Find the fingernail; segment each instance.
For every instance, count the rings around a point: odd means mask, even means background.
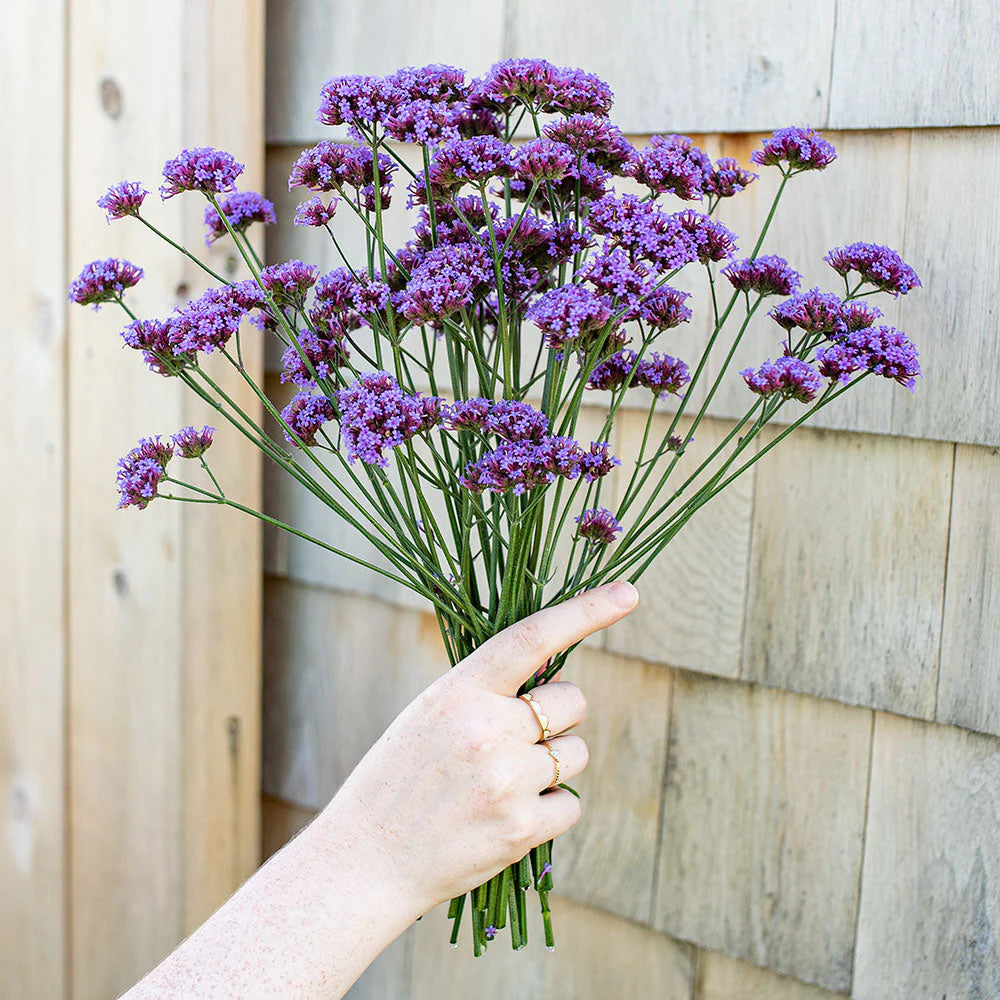
[[[611,600],[622,609],[629,610],[636,606],[638,600],[638,593],[635,587],[630,583],[626,581],[619,581],[610,585],[607,592]]]

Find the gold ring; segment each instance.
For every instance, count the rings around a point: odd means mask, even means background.
[[[558,752],[544,739],[539,742],[548,752],[552,759],[555,765],[555,775],[548,788],[553,788],[559,784],[561,771],[560,766],[560,758]]]
[[[549,727],[549,719],[541,710],[537,703],[533,699],[531,694],[527,692],[518,696],[522,700],[526,702],[533,711],[540,726],[541,734],[539,742],[543,742],[553,735]]]

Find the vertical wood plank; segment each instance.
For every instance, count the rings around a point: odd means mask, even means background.
[[[689,674],[674,677],[670,767],[665,800],[655,926],[666,933],[833,990],[845,990],[850,984],[870,748],[871,712],[810,698]]]
[[[876,720],[853,994],[866,1000],[896,1000],[900,997],[985,999],[1000,996],[1000,897],[995,889],[1000,875],[1000,742],[995,738],[879,713]]]
[[[70,319],[70,485],[74,497],[70,521],[70,689],[72,868],[72,982],[75,1000],[113,995],[145,973],[246,876],[258,859],[257,696],[258,679],[259,535],[255,525],[206,508],[183,508],[160,500],[147,511],[115,511],[114,463],[142,434],[167,433],[206,417],[181,385],[151,374],[116,338],[126,319],[106,307],[98,314],[76,308]],[[129,299],[140,315],[163,316],[185,295],[204,289],[202,274],[128,218],[108,228],[93,201],[108,184],[124,177],[140,179],[153,191],[143,208],[152,220],[196,250],[202,242],[203,199],[186,195],[159,208],[155,191],[163,162],[187,145],[228,145],[247,166],[246,186],[258,184],[262,175],[260,68],[262,8],[258,2],[174,3],[165,11],[75,0],[70,9],[70,268],[97,256],[122,255],[146,268],[147,276]],[[257,457],[221,426],[212,457],[229,493],[257,506]],[[216,270],[226,269],[230,252],[221,244],[206,253]],[[233,390],[236,383],[213,357],[210,369]],[[251,349],[247,364],[260,367]]]
[[[928,718],[934,710],[951,484],[952,446],[943,443],[800,429],[763,458],[758,472],[745,643],[745,677],[789,689]]]
[[[0,404],[5,432],[0,438],[0,539],[6,567],[0,578],[0,900],[0,994],[9,997],[63,997],[65,988],[64,798],[65,610],[65,295],[65,124],[66,120],[65,15],[62,0],[20,1],[0,7],[0,92],[7,96],[0,117],[7,153],[0,162],[0,186],[7,237],[0,247],[0,264],[5,281],[5,305],[0,323]],[[41,21],[50,27],[43,36],[34,26]]]
[[[1000,526],[996,505],[1000,490],[1000,450],[960,445],[956,450],[944,610],[937,710],[936,719],[1000,735]]]

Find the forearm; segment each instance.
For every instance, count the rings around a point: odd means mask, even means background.
[[[424,904],[408,895],[406,887],[395,884],[381,858],[364,836],[364,828],[336,798],[322,815],[248,880],[214,915],[141,982],[126,994],[124,1000],[227,998],[341,998],[373,959],[420,915]]]

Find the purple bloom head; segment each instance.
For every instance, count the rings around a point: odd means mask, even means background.
[[[193,356],[175,348],[181,328],[172,318],[162,321],[154,319],[133,321],[122,332],[122,338],[129,347],[142,351],[144,360],[148,367],[156,373],[167,377],[176,375],[193,361]]]
[[[528,182],[557,181],[565,176],[576,159],[572,150],[564,144],[547,138],[538,138],[525,142],[515,153],[516,173],[519,178]]]
[[[613,354],[596,366],[590,373],[587,383],[587,388],[602,390],[614,390],[625,384],[636,368],[637,356],[635,352],[628,349],[624,349]]]
[[[317,194],[298,205],[293,221],[294,226],[305,226],[318,227],[327,225],[334,217],[340,199],[334,198],[326,205],[321,196]]]
[[[694,241],[698,261],[703,264],[713,261],[717,262],[733,257],[738,248],[736,236],[723,225],[709,216],[691,209],[686,209],[669,217],[680,226]]]
[[[335,410],[332,401],[324,395],[317,395],[307,392],[300,392],[281,410],[281,417],[294,434],[284,431],[285,440],[297,447],[316,444],[315,436],[324,424],[335,418]]]
[[[515,58],[501,61],[493,65],[483,79],[474,84],[473,93],[476,98],[505,111],[511,111],[519,102],[540,110],[549,106],[558,93],[559,69],[545,60],[526,58]]]
[[[592,256],[578,273],[580,278],[588,282],[603,294],[610,295],[622,301],[631,301],[641,296],[645,289],[645,280],[649,272],[642,264],[633,264],[622,249],[616,247],[611,252]]]
[[[636,151],[624,136],[619,128],[605,117],[594,114],[575,114],[566,118],[553,121],[546,125],[544,131],[546,136],[567,146],[578,156],[586,156],[590,162],[615,172],[624,170],[636,157]]]
[[[127,181],[122,181],[117,184],[110,186],[107,192],[97,200],[97,205],[105,210],[108,223],[129,215],[137,216],[140,208],[148,191],[142,187],[139,182]]]
[[[526,402],[511,400],[501,400],[492,403],[482,425],[483,430],[507,441],[540,441],[549,433],[549,418]]]
[[[438,100],[419,99],[406,101],[401,104],[387,117],[385,125],[387,134],[398,141],[418,144],[424,146],[431,146],[460,137],[457,115],[451,106]]]
[[[212,444],[215,431],[215,428],[205,425],[200,432],[192,426],[185,427],[171,437],[177,454],[181,457],[189,459],[200,458]]]
[[[710,172],[706,177],[704,183],[704,192],[718,198],[730,197],[743,190],[759,176],[741,167],[734,158],[724,157],[715,161]]]
[[[792,269],[785,259],[774,255],[766,255],[760,257],[735,261],[721,271],[738,291],[753,291],[763,296],[775,294],[790,295],[798,289],[802,276]]]
[[[869,284],[896,297],[922,285],[912,267],[904,262],[897,252],[885,246],[862,242],[856,242],[850,245],[833,249],[824,258],[837,273],[846,278],[851,271],[858,272],[862,283]]]
[[[669,394],[678,393],[682,387],[690,381],[689,369],[685,362],[671,356],[654,353],[640,362],[635,375],[635,384],[649,388],[662,399]]]
[[[294,164],[288,180],[289,191],[301,185],[317,192],[339,191],[343,193],[345,188],[353,188],[367,209],[375,210],[374,170],[377,162],[379,174],[379,189],[382,206],[387,208],[390,204],[391,180],[396,165],[387,154],[380,152],[376,161],[370,148],[361,145],[321,140],[316,146],[303,151]]]
[[[145,274],[141,268],[124,259],[116,258],[109,258],[89,262],[69,286],[68,298],[79,305],[93,305],[96,311],[101,304],[116,301],[127,288],[135,286]]]
[[[836,159],[836,149],[811,127],[788,127],[777,130],[762,142],[762,148],[751,153],[751,162],[760,165],[779,165],[783,162],[787,163],[791,172],[813,169],[823,169]]]
[[[778,324],[787,330],[800,328],[808,333],[822,333],[831,336],[844,332],[846,328],[841,300],[836,294],[823,292],[816,287],[804,293],[799,293],[773,307],[769,314]]]
[[[197,147],[183,150],[177,157],[165,163],[163,174],[166,182],[159,188],[163,201],[185,191],[200,191],[207,195],[234,192],[236,179],[244,172],[244,165],[237,162],[230,153],[209,147]]]
[[[672,328],[691,319],[693,311],[684,303],[690,297],[690,293],[663,285],[656,289],[645,298],[639,307],[638,316],[652,328],[662,330]]]
[[[813,400],[822,387],[823,382],[819,373],[807,362],[797,357],[785,355],[780,357],[773,362],[769,359],[756,370],[748,368],[740,372],[750,389],[754,392],[766,397],[778,393],[787,398],[795,399],[805,403]]]
[[[684,200],[701,200],[706,179],[711,175],[712,161],[689,137],[678,135],[654,135],[647,146],[637,153],[629,169],[630,175],[656,195],[669,192]]]
[[[427,253],[415,267],[401,299],[401,312],[414,323],[425,323],[438,321],[471,304],[491,274],[490,263],[485,250],[478,244],[460,243],[440,247]]]
[[[483,430],[493,403],[488,399],[481,397],[475,397],[470,399],[457,401],[442,408],[442,419],[446,427],[455,430]]]
[[[610,454],[608,442],[591,442],[589,450],[582,455],[580,461],[580,467],[584,480],[591,483],[609,474],[614,467],[622,464],[618,458]]]
[[[878,319],[883,317],[882,311],[872,303],[858,300],[843,303],[841,311],[847,331],[853,331],[860,330],[874,325]]]
[[[848,335],[847,344],[864,352],[866,368],[876,374],[898,382],[913,392],[916,378],[922,374],[918,359],[918,349],[901,330],[888,326],[880,326],[863,329]]]
[[[332,126],[344,124],[351,126],[351,132],[360,138],[364,138],[364,132],[387,119],[407,96],[406,91],[395,78],[364,75],[349,75],[330,79],[323,84],[317,118],[320,123]]]
[[[551,348],[561,348],[569,342],[586,349],[588,337],[601,331],[611,319],[612,311],[608,302],[599,295],[582,285],[568,284],[546,292],[526,312],[525,317],[537,325],[544,334],[547,346]]]
[[[596,545],[606,545],[616,541],[616,534],[623,529],[611,511],[605,508],[586,509],[575,520],[578,525],[578,536]]]
[[[306,292],[316,283],[318,271],[317,265],[309,265],[300,260],[290,260],[285,262],[266,267],[260,273],[260,283],[274,298],[279,305],[285,303],[299,306],[303,303]]]
[[[404,98],[413,101],[450,102],[464,99],[467,95],[464,70],[446,64],[431,64],[421,67],[405,67],[393,73],[389,79],[397,87]]]
[[[303,388],[315,388],[317,379],[327,380],[332,378],[337,370],[349,361],[349,351],[345,345],[343,336],[323,336],[313,331],[305,331],[298,335],[298,350],[294,344],[287,347],[282,356],[282,369],[280,380],[284,383],[291,382]]]
[[[158,486],[165,474],[167,465],[174,453],[172,442],[163,442],[158,436],[154,438],[144,438],[125,456],[118,462],[116,479],[120,497],[118,509],[133,505],[143,510],[158,494]]]
[[[243,233],[252,223],[275,224],[276,218],[273,203],[255,192],[247,191],[233,193],[219,202],[220,208],[234,230]],[[205,209],[204,222],[208,229],[206,237],[206,245],[210,245],[218,239],[228,234],[228,230],[215,207],[210,204]]]
[[[388,467],[385,451],[397,447],[414,436],[433,427],[441,420],[442,402],[439,398],[407,394],[402,390],[393,376],[387,372],[379,371],[363,375],[348,387],[338,393],[341,432],[347,446],[348,459],[351,463],[359,459],[364,463]]]
[[[207,289],[199,298],[191,300],[176,311],[172,321],[173,350],[175,354],[186,354],[196,352],[210,353],[223,348],[238,330],[247,310],[239,303],[239,297],[228,287]]]
[[[559,112],[566,114],[591,113],[607,115],[613,105],[614,95],[608,84],[595,75],[576,68],[566,67],[558,70],[555,85],[555,93],[545,110]]]
[[[478,136],[470,139],[456,139],[442,145],[437,151],[431,163],[429,177],[431,185],[435,188],[445,190],[458,187],[467,182],[481,182],[493,177],[509,177],[514,174],[516,165],[515,152],[510,145],[493,136]]]

